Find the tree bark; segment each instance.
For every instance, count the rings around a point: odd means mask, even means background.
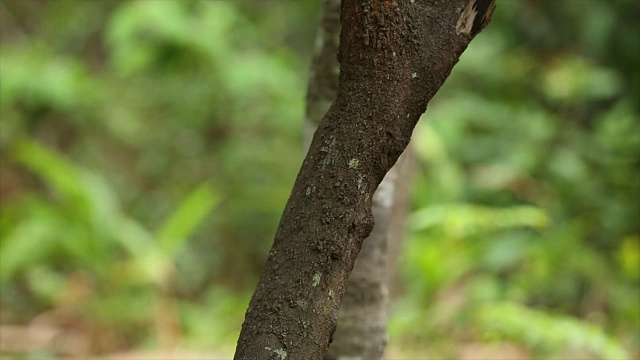
[[[478,21],[469,9],[477,0],[343,0],[341,7],[341,33],[339,51],[340,73],[337,97],[318,127],[285,209],[263,272],[246,314],[235,355],[235,359],[322,359],[335,329],[338,312],[346,283],[362,244],[373,228],[372,202],[375,190],[408,144],[412,131],[428,102],[442,84],[475,34],[487,23],[493,8]]]
[[[350,358],[351,359],[381,359],[387,340],[387,309],[389,298],[389,284],[395,281],[393,269],[388,268],[387,263],[394,267],[398,243],[404,232],[403,226],[407,211],[408,175],[406,156],[402,155],[381,182],[374,195],[371,211],[375,222],[370,235],[364,241],[349,277],[338,315],[338,323],[329,350],[325,356],[325,360]],[[335,99],[338,91],[338,76],[340,72],[337,55],[340,38],[340,0],[324,0],[322,17],[316,38],[316,47],[310,72],[305,121],[304,144],[306,152],[318,125]]]
[[[387,340],[387,308],[388,300],[387,271],[388,245],[390,238],[393,208],[398,191],[398,171],[400,160],[387,174],[374,194],[372,208],[375,223],[371,233],[364,241],[348,280],[340,308],[336,331],[324,360],[345,358],[374,359],[381,359]],[[309,81],[306,112],[304,141],[306,150],[318,125],[337,96],[339,67],[337,56],[340,33],[340,0],[324,0],[322,16],[316,39],[316,51],[312,62]],[[401,237],[401,232],[396,232],[396,236]]]

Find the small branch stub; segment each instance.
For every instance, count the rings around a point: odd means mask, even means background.
[[[492,15],[495,8],[495,0],[470,0],[462,12],[456,26],[456,34],[459,35],[463,34],[464,35],[474,36],[483,28],[487,25]]]

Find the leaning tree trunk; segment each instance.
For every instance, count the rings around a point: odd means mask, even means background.
[[[387,279],[387,249],[389,240],[392,209],[396,195],[398,162],[386,175],[373,196],[372,211],[375,223],[370,235],[364,241],[349,278],[339,311],[337,327],[328,352],[325,356],[325,360],[342,358],[361,359],[381,359],[387,339],[386,333],[388,296]],[[340,0],[325,0],[319,29],[317,35],[315,53],[311,67],[307,100],[304,143],[307,149],[318,125],[337,95],[339,67],[337,58],[340,30]]]
[[[336,99],[318,127],[282,216],[269,257],[246,314],[235,354],[235,359],[322,359],[335,329],[338,312],[347,281],[363,242],[373,228],[372,202],[375,190],[408,144],[413,129],[428,102],[438,90],[473,37],[487,23],[493,8],[478,14],[476,3],[484,0],[343,0],[341,7],[341,34],[338,58],[340,65],[339,85]]]

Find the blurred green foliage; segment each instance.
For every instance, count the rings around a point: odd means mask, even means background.
[[[280,216],[302,158],[301,138],[306,82],[320,6],[320,1],[70,1],[0,0],[0,152],[0,324],[31,324],[36,317],[62,309],[73,314],[73,323],[101,339],[92,341],[92,352],[108,352],[125,348],[169,346],[178,340],[183,347],[232,351],[250,294],[262,268]],[[473,41],[416,130],[413,142],[418,161],[411,215],[401,260],[403,295],[395,301],[390,324],[391,346],[426,348],[437,357],[455,357],[456,345],[470,341],[515,341],[530,350],[535,358],[556,358],[574,350],[586,352],[590,358],[619,359],[640,355],[640,99],[638,3],[634,1],[522,1],[500,1],[492,24]],[[57,315],[48,320],[56,325],[70,321]]]
[[[609,338],[597,327],[574,319],[555,314],[551,315],[538,311],[533,310],[511,303],[493,303],[478,309],[478,322],[483,328],[487,337],[493,336],[497,339],[512,338],[526,343],[529,347],[553,357],[557,357],[559,351],[576,350],[584,352],[590,358],[615,359],[625,359],[629,357],[617,342]]]
[[[455,357],[455,343],[461,339],[482,339],[487,336],[519,342],[531,350],[533,358],[570,358],[569,350],[587,358],[620,359],[640,356],[640,81],[638,68],[640,29],[631,14],[640,11],[637,1],[500,2],[492,23],[473,41],[416,130],[414,147],[420,162],[409,233],[401,261],[407,297],[398,303],[390,327],[399,341],[427,341],[437,343],[442,357]]]
[[[162,332],[158,312],[174,312],[186,345],[233,347],[250,292],[257,279],[302,156],[301,134],[307,69],[312,52],[318,3],[191,1],[51,1],[1,1],[2,35],[0,78],[1,125],[0,129],[2,220],[0,224],[0,280],[3,323],[28,323],[37,313],[67,306],[80,276],[88,289],[72,305],[78,316],[91,324],[88,329],[115,336],[115,340],[93,351],[112,351],[120,347],[162,344]],[[286,25],[279,20],[287,15],[293,20]]]

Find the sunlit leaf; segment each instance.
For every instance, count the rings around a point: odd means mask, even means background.
[[[447,204],[427,207],[419,210],[412,214],[410,220],[411,227],[415,230],[421,230],[440,225],[444,231],[456,237],[487,231],[493,231],[503,229],[521,227],[528,227],[536,229],[542,229],[549,225],[549,218],[543,209],[531,206],[517,206],[502,208],[493,208],[485,206],[465,204]]]
[[[623,241],[617,252],[618,260],[623,271],[631,278],[635,279],[636,281],[640,279],[640,235],[626,237]]]

